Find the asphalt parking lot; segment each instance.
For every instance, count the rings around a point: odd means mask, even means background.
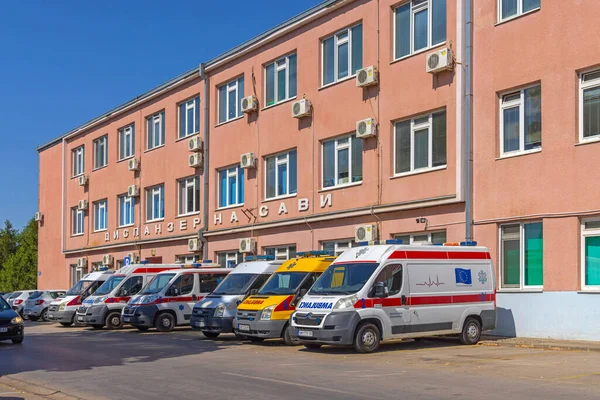
[[[7,384],[1,379],[14,379],[87,399],[170,399],[201,397],[220,399],[308,399],[312,398],[343,399],[381,398],[442,399],[468,398],[505,399],[560,398],[579,399],[600,398],[600,353],[572,351],[554,351],[503,347],[463,346],[452,340],[408,341],[382,345],[379,354],[356,354],[352,349],[325,347],[318,351],[310,351],[300,347],[287,347],[276,341],[253,344],[237,341],[233,335],[225,335],[214,341],[206,339],[198,332],[182,328],[168,334],[153,332],[143,333],[130,329],[118,331],[96,331],[79,327],[64,328],[57,325],[27,322],[25,343],[19,346],[0,341],[0,384]],[[4,395],[0,390],[0,398],[29,398],[24,396]]]

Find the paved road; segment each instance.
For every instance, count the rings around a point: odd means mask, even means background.
[[[462,346],[452,341],[404,342],[384,345],[378,354],[361,355],[345,348],[324,348],[319,351],[309,351],[299,347],[286,347],[276,341],[259,344],[243,344],[229,334],[216,341],[204,339],[201,334],[190,330],[179,330],[170,334],[140,333],[135,330],[109,331],[95,331],[82,328],[64,328],[53,325],[32,323],[26,327],[26,340],[22,347],[0,342],[0,375],[45,386],[88,399],[172,399],[200,397],[218,399],[311,399],[316,397],[331,399],[448,399],[484,397],[489,400],[554,399],[587,399],[600,397],[600,357],[598,353],[548,351],[502,347]]]

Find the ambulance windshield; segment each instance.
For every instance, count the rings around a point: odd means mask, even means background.
[[[98,288],[94,294],[99,296],[102,295],[106,295],[112,292],[115,287],[125,278],[125,276],[113,275],[105,282]]]
[[[86,281],[80,280],[77,284],[70,289],[66,294],[68,296],[74,296],[83,294],[91,285],[94,281]]]
[[[139,293],[140,295],[153,294],[159,293],[171,280],[175,275],[175,273],[170,273],[166,274],[157,274],[149,284]]]
[[[254,280],[258,275],[256,274],[241,274],[243,273],[236,274],[232,273],[227,276],[212,293],[214,295],[235,295],[242,294],[246,293],[248,289]]]
[[[281,272],[273,275],[261,289],[258,294],[261,295],[284,295],[293,294],[308,274],[307,272]]]
[[[349,263],[343,264],[331,265],[320,277],[311,288],[308,294],[315,295],[352,294],[358,292],[364,285],[378,267],[378,263]]]

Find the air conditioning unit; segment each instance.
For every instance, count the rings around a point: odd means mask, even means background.
[[[356,80],[356,87],[366,87],[378,84],[378,72],[375,66],[369,66],[364,68],[357,71]]]
[[[454,60],[452,50],[449,48],[443,48],[426,56],[426,72],[434,74],[443,71],[448,70],[452,70],[454,66]]]
[[[197,136],[190,138],[188,142],[188,150],[194,152],[198,152],[202,150],[203,148],[203,143],[202,139],[198,136]]]
[[[193,168],[198,168],[203,166],[203,154],[201,153],[193,153],[189,155],[188,161],[188,165]]]
[[[106,266],[109,266],[113,264],[114,260],[113,256],[109,255],[104,255],[102,259],[102,264]]]
[[[36,212],[34,215],[34,219],[37,223],[38,222],[43,220],[43,214],[40,212]]]
[[[373,224],[363,225],[355,226],[355,242],[359,242],[372,241],[377,239],[377,225]]]
[[[127,257],[129,257],[131,263],[133,264],[139,262],[139,258],[137,254],[135,253],[129,253],[128,252]]]
[[[133,158],[128,161],[128,170],[131,171],[136,171],[140,169],[140,160],[136,158]]]
[[[84,175],[80,175],[78,178],[78,184],[79,186],[83,186],[87,185],[88,181],[88,176]]]
[[[256,97],[253,95],[245,97],[241,100],[241,108],[242,112],[246,113],[250,113],[253,112],[257,110],[258,104]]]
[[[88,201],[86,200],[79,200],[78,205],[78,210],[87,210],[88,206]]]
[[[253,238],[243,238],[245,239],[240,239],[239,248],[239,252],[244,253],[255,253],[256,249],[256,240]]]
[[[246,153],[241,155],[240,160],[241,168],[254,168],[256,164],[256,159],[254,155],[254,153]]]
[[[372,118],[368,118],[357,122],[356,125],[356,138],[366,138],[371,137],[376,135],[377,131],[377,124],[376,120]]]
[[[300,118],[308,116],[310,116],[312,111],[311,104],[309,100],[305,99],[301,99],[292,103],[292,116],[295,118]]]
[[[87,258],[83,257],[82,258],[78,258],[77,263],[77,267],[83,268],[87,268]]]
[[[128,188],[128,197],[135,197],[139,196],[139,187],[136,185],[130,185]]]
[[[197,238],[193,238],[188,240],[188,251],[193,252],[198,252],[200,249],[200,243],[198,239]]]

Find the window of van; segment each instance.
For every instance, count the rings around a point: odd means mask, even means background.
[[[156,277],[149,282],[144,289],[140,294],[144,295],[149,294],[155,294],[160,292],[169,282],[175,275],[174,273],[170,273],[166,274],[159,274],[155,276]]]
[[[130,296],[138,293],[142,289],[143,283],[143,276],[133,276],[123,283],[122,287],[120,288],[119,295],[124,296]]]
[[[189,294],[192,292],[194,285],[194,274],[183,274],[176,279],[169,289],[170,291],[174,289],[178,289],[178,295],[184,295]]]
[[[212,293],[216,288],[223,280],[227,275],[218,274],[204,275],[204,274],[199,276],[200,280],[200,293]]]
[[[49,292],[49,294],[52,299],[56,299],[57,298],[65,295],[65,292],[58,292],[52,291],[54,292]]]
[[[328,268],[320,277],[312,288],[309,294],[318,295],[345,294],[352,294],[360,291],[377,268],[379,264],[375,263],[356,263],[358,264],[350,263],[349,264],[333,265]]]
[[[385,283],[388,290],[388,295],[393,296],[397,294],[401,291],[402,285],[402,265],[398,264],[393,264],[385,267],[380,273],[376,279],[375,283],[381,282]],[[372,290],[369,297],[372,297],[373,292]]]
[[[273,275],[259,292],[260,295],[278,295],[293,294],[299,286],[304,280],[308,273],[304,272],[281,272]]]

